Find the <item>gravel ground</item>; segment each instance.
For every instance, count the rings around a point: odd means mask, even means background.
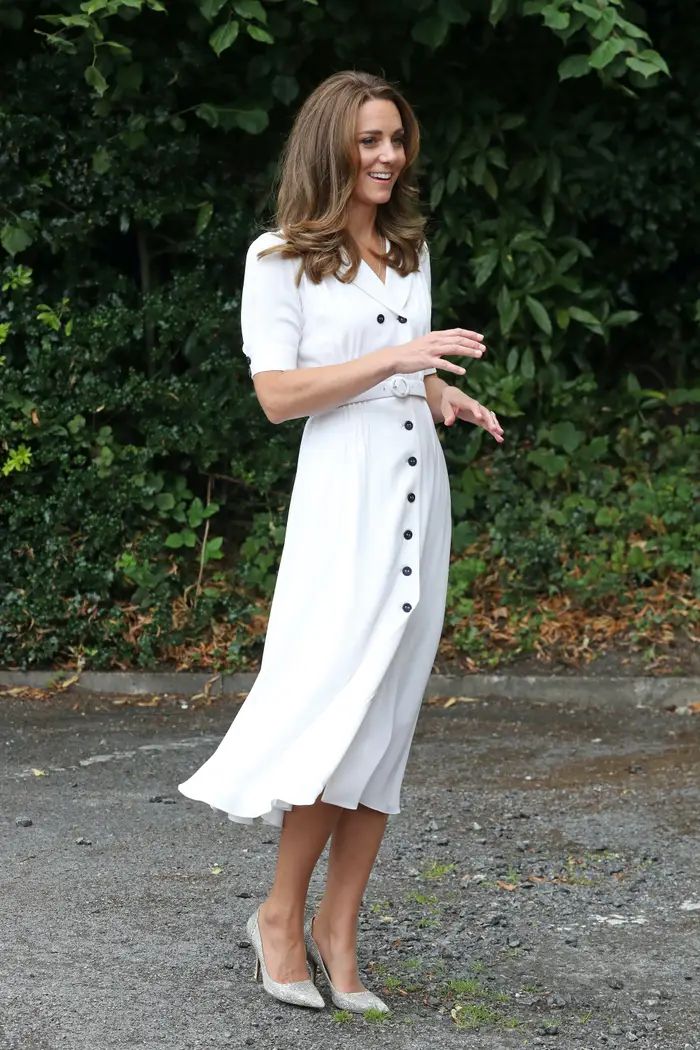
[[[60,695],[47,702],[0,697],[0,720],[5,759],[0,774],[4,830],[0,882],[0,1049],[181,1050],[252,1046],[266,1050],[390,1048],[627,1048],[700,1049],[700,716],[631,704],[626,709],[494,699],[423,708],[405,778],[402,813],[392,818],[367,890],[361,923],[360,962],[367,983],[392,1005],[392,1016],[382,1020],[284,1006],[253,983],[253,954],[244,939],[244,921],[267,892],[278,834],[267,826],[242,827],[179,795],[175,786],[213,750],[236,712],[236,705],[224,700],[198,707],[170,697],[145,708],[136,699]],[[321,892],[325,853],[312,880],[310,904]]]

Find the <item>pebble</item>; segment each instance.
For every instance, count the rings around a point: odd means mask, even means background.
[[[32,826],[33,822],[30,818],[16,818],[16,825],[23,827],[28,827]]]
[[[566,944],[572,947],[578,947],[578,937],[572,936],[564,939]]]
[[[92,841],[82,836],[75,840],[76,844],[83,845],[91,845]]]
[[[617,978],[612,978],[607,981],[609,987],[613,989],[618,990],[624,988],[624,983],[621,979]]]

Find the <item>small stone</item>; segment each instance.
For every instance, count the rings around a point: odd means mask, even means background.
[[[432,831],[434,831],[433,832],[438,830],[438,826],[437,822],[433,819],[434,820],[430,820],[427,826],[427,830]]]
[[[482,830],[482,827],[478,822],[474,821],[472,823],[472,829],[476,831]]]
[[[16,825],[23,827],[28,827],[32,826],[33,822],[30,818],[16,818]]]
[[[248,899],[252,897],[252,894],[248,891],[243,890],[236,893],[235,896],[242,899]]]
[[[574,936],[569,937],[565,938],[565,943],[572,947],[578,947],[578,938]]]
[[[623,1029],[619,1026],[615,1025],[610,1027],[609,1032],[610,1035],[618,1036],[623,1034]]]
[[[162,799],[163,804],[176,804],[177,800],[173,798],[167,798],[167,797]]]
[[[242,940],[242,939],[237,941],[237,947],[241,949],[247,948],[251,946],[247,940]]]
[[[510,937],[508,940],[508,946],[512,948],[516,948],[521,946],[521,940],[516,937]]]
[[[445,846],[449,845],[450,840],[446,837],[441,837],[443,838],[437,838],[436,841],[436,845],[441,846]]]
[[[621,979],[617,978],[610,978],[607,983],[611,989],[618,990],[624,988],[624,983]]]
[[[147,800],[151,803],[159,803],[163,801],[163,796],[159,795],[153,795]]]
[[[91,840],[88,839],[82,836],[75,840],[76,844],[83,845],[90,845],[92,844]]]
[[[636,1033],[632,1031],[628,1031],[626,1034],[626,1039],[630,1042],[636,1042],[639,1038]]]

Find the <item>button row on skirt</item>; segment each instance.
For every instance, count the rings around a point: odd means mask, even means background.
[[[407,577],[412,574],[412,568],[409,566],[404,566],[402,570],[403,575]],[[402,606],[403,611],[407,613],[412,610],[412,604],[406,601]],[[408,540],[412,538],[413,534],[412,529],[406,529],[403,534],[404,538]],[[404,423],[404,428],[409,431],[413,429],[413,422],[407,419]],[[417,458],[411,455],[406,462],[411,466],[417,465]],[[416,497],[414,492],[408,492],[407,499],[409,503],[413,503]],[[384,320],[383,315],[379,315],[378,320]],[[405,318],[399,317],[399,321],[405,321]]]

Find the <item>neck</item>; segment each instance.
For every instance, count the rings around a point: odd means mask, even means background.
[[[349,208],[346,223],[346,227],[349,233],[358,244],[371,244],[374,239],[376,224],[377,206],[373,204],[367,204],[356,202],[352,202]]]

